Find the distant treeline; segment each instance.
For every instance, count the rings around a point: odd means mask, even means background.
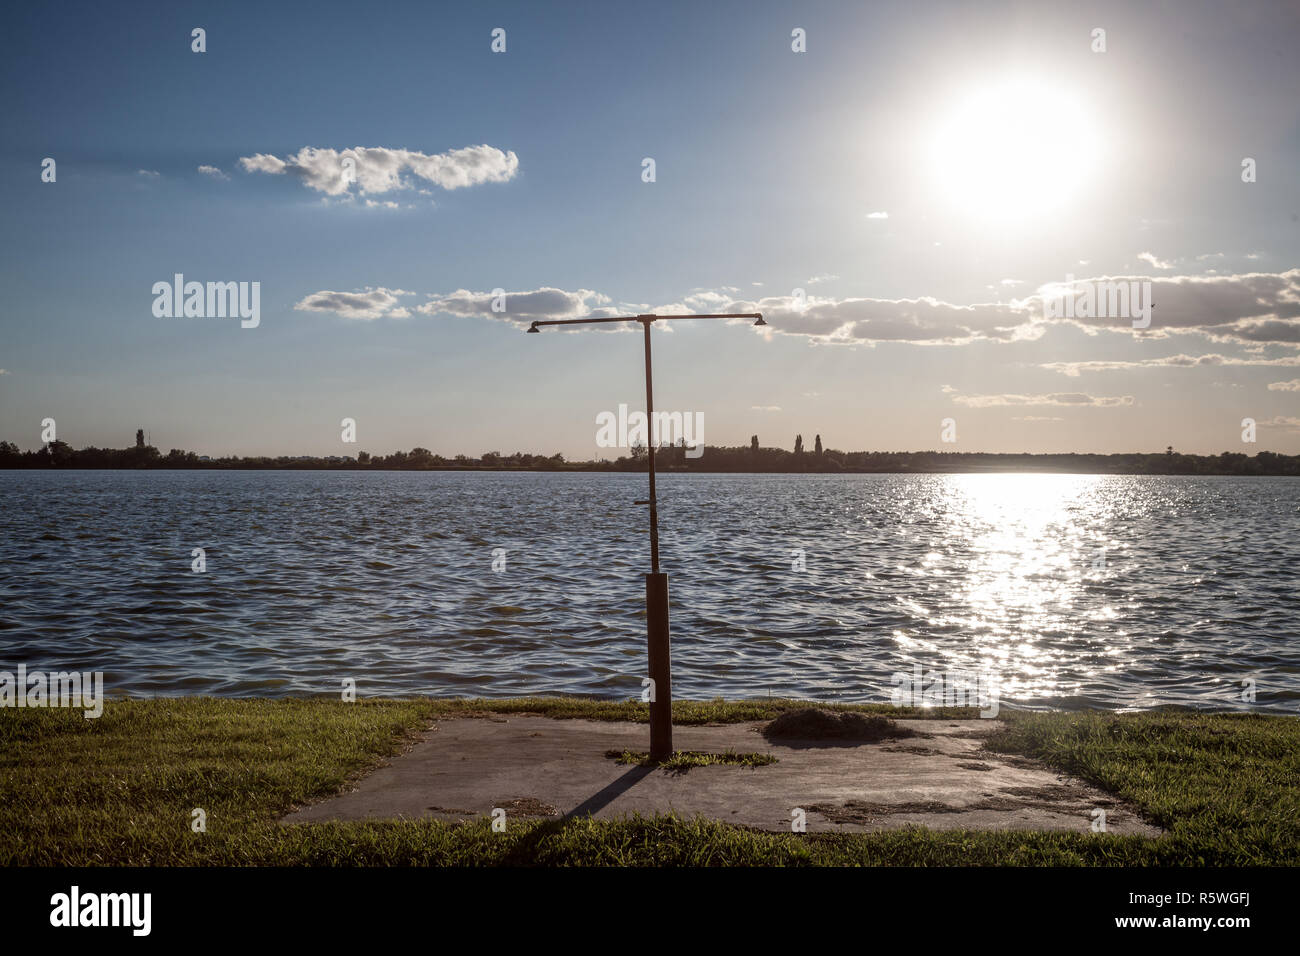
[[[804,451],[800,439],[794,451],[758,446],[756,436],[748,447],[706,446],[702,455],[690,458],[682,445],[656,449],[656,467],[658,471],[714,473],[940,473],[1008,471],[1172,475],[1300,475],[1300,457],[1261,451],[1253,456],[1225,451],[1219,455],[1186,455],[1167,449],[1164,453],[1086,454],[1007,454],[927,451],[909,452],[844,452],[832,449]],[[54,441],[35,451],[21,451],[11,442],[0,442],[0,469],[233,469],[376,471],[404,470],[576,471],[629,472],[646,471],[647,453],[643,446],[616,460],[569,462],[559,454],[546,456],[517,452],[509,456],[490,451],[476,458],[460,455],[448,459],[421,447],[385,455],[307,457],[237,457],[211,458],[175,448],[163,456],[157,448],[141,443],[126,449],[72,448],[63,441]]]

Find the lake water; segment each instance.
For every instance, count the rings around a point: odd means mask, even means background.
[[[644,475],[467,473],[0,472],[0,669],[101,670],[109,694],[337,695],[345,678],[354,678],[359,696],[576,694],[622,699],[639,695],[646,657],[643,574],[649,563]],[[670,476],[661,478],[661,554],[671,587],[674,694],[692,698],[781,695],[845,701],[888,701],[897,671],[981,672],[995,676],[1004,706],[1147,707],[1163,704],[1295,711],[1300,703],[1300,478],[1065,477],[1060,475]],[[206,571],[192,571],[193,548],[206,549]],[[1255,681],[1256,703],[1241,700],[1247,679]]]

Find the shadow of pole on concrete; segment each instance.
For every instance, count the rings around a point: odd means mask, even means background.
[[[586,815],[593,815],[606,806],[619,796],[627,791],[656,768],[652,766],[634,766],[626,773],[584,801],[564,816],[568,819]]]
[[[653,771],[653,767],[636,766],[565,814],[560,819],[549,821],[535,828],[520,843],[513,847],[503,862],[507,865],[536,862],[536,851],[542,841],[561,832],[580,817],[592,816]]]

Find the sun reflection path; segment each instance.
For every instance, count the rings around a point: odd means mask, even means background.
[[[955,629],[968,637],[948,666],[990,672],[997,677],[1002,693],[1011,698],[1048,698],[1074,695],[1083,683],[1059,678],[1067,659],[1074,674],[1087,675],[1114,667],[1125,650],[1096,626],[1117,616],[1114,606],[1095,606],[1098,590],[1113,572],[1106,552],[1115,550],[1106,532],[1112,525],[1114,503],[1107,478],[1093,476],[996,474],[956,476],[945,484],[948,499],[942,502],[941,547],[926,554],[919,564],[938,605],[949,610],[927,614],[931,626]],[[1081,669],[1080,656],[1096,660]]]

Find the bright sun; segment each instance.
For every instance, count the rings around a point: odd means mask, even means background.
[[[990,225],[1020,223],[1058,209],[1075,195],[1094,168],[1098,152],[1097,131],[1078,98],[1039,80],[1016,78],[960,96],[949,112],[941,116],[930,144],[931,165],[938,194],[959,210]]]

